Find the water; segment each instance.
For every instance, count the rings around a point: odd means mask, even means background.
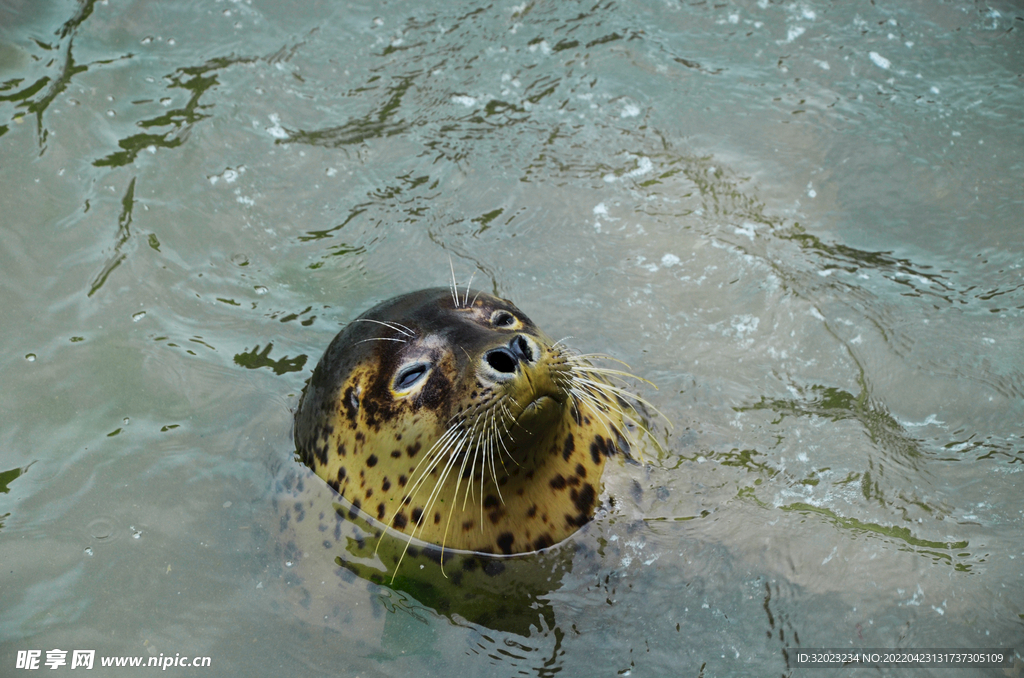
[[[170,669],[182,675],[582,675],[599,666],[622,675],[793,675],[786,656],[808,647],[1024,647],[1024,502],[1019,488],[1024,459],[1024,232],[1020,227],[1024,150],[1021,128],[1024,14],[1010,2],[780,3],[421,3],[141,2],[6,2],[0,9],[0,314],[0,413],[0,659],[9,673],[20,650],[95,649],[98,656],[210,656],[210,669]],[[644,393],[675,425],[660,429],[667,453],[640,469],[609,469],[605,481],[619,508],[579,538],[605,555],[579,561],[550,598],[558,624],[524,636],[459,625],[364,581],[331,584],[350,621],[334,628],[307,617],[274,547],[273,481],[290,462],[290,412],[315,361],[339,327],[381,298],[446,282],[450,259],[459,277],[512,299],[550,334],[621,358],[660,387]]]

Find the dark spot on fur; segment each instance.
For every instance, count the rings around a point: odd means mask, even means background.
[[[512,553],[512,548],[514,541],[514,535],[510,532],[504,532],[497,537],[496,543],[503,553],[507,555]]]
[[[617,450],[611,439],[598,435],[591,444],[590,449],[591,457],[595,464],[601,464],[601,456],[608,457],[616,454]]]
[[[545,533],[536,539],[533,544],[533,548],[536,550],[541,550],[549,547],[554,544],[553,540],[549,534]]]
[[[579,486],[582,481],[579,476],[570,476],[565,482],[570,486],[575,487]]]
[[[385,516],[386,508],[384,503],[380,503],[377,508],[377,519],[383,521]]]
[[[565,478],[561,475],[557,473],[550,481],[550,486],[555,489],[560,490],[566,488],[566,482]]]
[[[405,487],[408,481],[408,478],[404,475],[400,475],[398,479],[398,480],[400,487]]]
[[[366,499],[367,499],[371,498],[373,494],[373,489],[369,487],[366,491],[365,495]]]
[[[586,478],[586,468],[581,464],[577,464],[576,469],[576,475],[580,478]]]
[[[337,474],[337,483],[340,483],[346,479],[347,473],[345,467],[341,466],[343,467],[339,467]]]
[[[383,480],[382,485],[382,491],[386,492],[391,488],[391,484],[388,478],[386,476]]]
[[[378,458],[374,455],[370,455],[366,461],[366,465],[369,467],[373,467],[377,464],[378,460]]]
[[[415,524],[419,524],[421,520],[423,512],[423,508],[414,508],[412,512],[412,519]]]
[[[568,461],[572,455],[574,451],[575,447],[574,437],[572,433],[569,433],[565,441],[562,454],[563,460]]]
[[[441,516],[439,512],[435,512],[434,517],[434,524],[439,524],[441,520]]]
[[[357,499],[352,502],[352,507],[349,512],[349,519],[355,519],[358,515],[358,513],[361,507],[361,501]]]
[[[340,492],[339,486],[339,482],[336,480],[330,480],[329,482],[328,480],[328,485],[336,492]]]
[[[531,506],[532,507],[528,510],[527,515],[530,519],[531,518],[535,517],[537,512],[538,508],[536,504],[535,504]]]
[[[412,445],[406,447],[406,453],[410,458],[415,457],[420,450],[422,446],[418,440]]]
[[[485,498],[483,504],[483,508],[493,508],[498,506],[499,502],[498,498],[494,495],[489,494]]]
[[[596,493],[593,485],[587,483],[580,490],[572,489],[570,495],[575,507],[579,513],[575,516],[566,515],[566,519],[568,524],[581,527],[591,520],[596,499]]]
[[[394,518],[392,522],[393,526],[399,529],[404,529],[408,523],[408,519],[404,512],[399,512]]]
[[[436,410],[444,407],[452,390],[452,387],[450,382],[440,369],[434,369],[431,373],[426,383],[421,389],[414,402],[415,407],[425,407]]]
[[[474,521],[472,520],[467,520],[462,523],[462,527],[464,531],[468,531],[472,529],[474,525]]]
[[[321,465],[325,465],[327,462],[327,436],[326,430],[322,435],[317,436],[313,445],[313,454],[316,459]]]
[[[588,483],[581,488],[578,492],[573,491],[571,496],[577,509],[582,513],[590,514],[594,507],[596,499],[596,494],[594,486]]]
[[[389,455],[393,458],[400,458],[401,456],[401,451],[399,450],[393,450]]]

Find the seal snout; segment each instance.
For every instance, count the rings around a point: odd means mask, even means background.
[[[484,356],[484,363],[491,368],[492,374],[497,381],[504,381],[512,377],[521,365],[530,365],[536,362],[538,355],[538,350],[534,342],[524,335],[516,335],[507,345],[487,351]]]

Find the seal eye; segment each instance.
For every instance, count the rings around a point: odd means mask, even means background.
[[[394,379],[394,391],[406,391],[410,389],[425,377],[428,371],[429,365],[425,363],[415,363],[402,368]]]
[[[492,314],[491,319],[492,324],[499,327],[509,327],[516,323],[516,319],[510,312],[503,310],[497,310]]]

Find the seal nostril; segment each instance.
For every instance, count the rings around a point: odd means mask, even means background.
[[[518,361],[515,355],[510,351],[501,347],[488,352],[485,357],[488,364],[497,371],[503,373],[510,374],[515,372]]]
[[[508,344],[511,350],[518,360],[522,360],[528,363],[534,362],[535,358],[529,342],[523,335],[518,335]]]

